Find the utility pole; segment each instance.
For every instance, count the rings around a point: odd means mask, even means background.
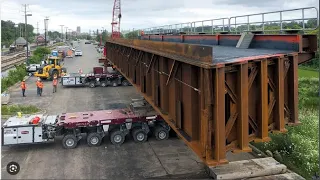
[[[44,19],[45,33],[45,46],[47,46],[47,22],[49,19],[46,15],[46,18]]]
[[[67,37],[68,39],[67,34],[68,27],[65,27],[66,39],[67,42]]]
[[[37,38],[36,36],[37,45],[38,47],[38,43],[39,29],[39,22],[37,22],[37,29],[36,27],[37,31]]]
[[[61,39],[63,42],[63,26],[65,25],[60,25],[61,27]]]
[[[25,23],[25,33],[26,47],[26,54],[27,52],[26,57],[27,64],[28,64],[29,50],[28,40],[27,25],[27,16],[32,16],[32,14],[27,14],[27,6],[29,5],[25,4],[24,5],[24,9]]]
[[[72,29],[69,29],[69,38],[71,41],[72,37]]]

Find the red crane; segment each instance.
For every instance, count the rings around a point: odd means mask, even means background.
[[[112,33],[111,35],[112,39],[116,38],[120,38],[120,28],[121,12],[121,4],[120,0],[114,0],[113,12],[112,19],[112,24],[111,22],[112,28]]]

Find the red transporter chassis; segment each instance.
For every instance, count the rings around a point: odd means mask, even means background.
[[[162,140],[167,139],[169,135],[170,127],[166,124],[164,120],[151,109],[152,112],[147,112],[144,106],[143,108],[144,112],[134,112],[136,108],[142,108],[133,103],[132,103],[128,109],[107,110],[83,112],[69,113],[65,113],[61,114],[58,120],[56,129],[57,135],[64,136],[62,143],[64,147],[68,149],[75,148],[79,140],[82,139],[82,134],[87,133],[87,142],[89,146],[99,146],[101,143],[104,136],[109,133],[111,142],[115,145],[120,145],[125,142],[125,137],[130,131],[135,142],[147,142],[148,134],[152,131],[155,136],[158,140]]]

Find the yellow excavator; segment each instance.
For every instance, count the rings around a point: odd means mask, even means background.
[[[44,64],[40,66],[37,70],[37,72],[35,72],[34,76],[38,77],[45,80],[53,80],[55,76],[57,78],[61,76],[61,72],[64,71],[66,74],[66,68],[63,68],[61,63],[61,59],[59,57],[55,56],[50,56],[45,62],[44,60]]]

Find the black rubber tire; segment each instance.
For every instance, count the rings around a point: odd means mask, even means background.
[[[103,81],[102,83],[101,81],[101,85],[100,83],[101,87],[107,87],[107,82]]]
[[[63,137],[62,142],[62,144],[65,149],[73,149],[77,146],[78,142],[78,140],[75,135],[71,134],[67,134]]]
[[[95,87],[95,83],[94,82],[90,82],[89,85],[90,88],[94,88]]]
[[[169,138],[169,131],[166,129],[160,126],[157,126],[154,131],[154,136],[155,136],[157,140],[165,140]]]
[[[148,136],[143,129],[139,128],[135,128],[137,129],[133,129],[132,132],[132,136],[135,142],[142,143],[147,141],[148,137]]]
[[[117,145],[119,145],[123,144],[125,140],[125,136],[124,135],[120,130],[116,130],[116,131],[111,132],[110,136],[110,140],[112,144]],[[121,138],[122,139],[117,139],[117,138]]]
[[[53,80],[55,76],[55,74],[57,78],[59,74],[57,70],[53,70],[51,76],[51,80]]]
[[[91,133],[89,133],[87,137],[87,142],[88,146],[92,147],[95,146],[100,146],[100,145],[102,141],[102,136],[99,134],[95,132]],[[96,140],[96,142],[92,141],[95,140]]]
[[[119,86],[118,85],[117,81],[116,80],[112,82],[112,86],[115,87]]]
[[[127,80],[123,80],[122,82],[122,86],[128,86],[130,84]]]
[[[67,73],[67,69],[65,68],[61,68],[61,71],[64,71],[64,73]]]

